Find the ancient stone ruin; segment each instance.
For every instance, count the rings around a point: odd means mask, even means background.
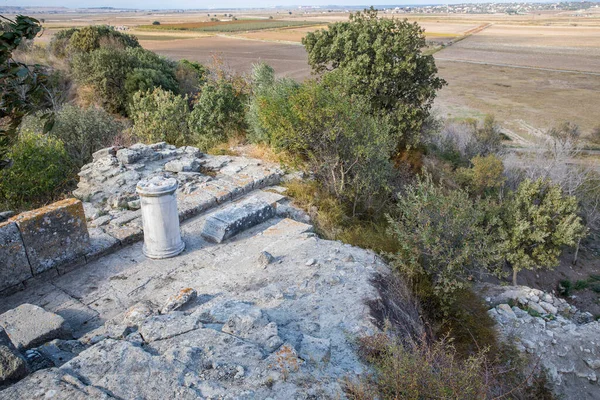
[[[65,200],[43,208],[15,216],[0,227],[0,270],[0,398],[107,399],[200,399],[344,399],[344,381],[360,379],[369,369],[357,356],[355,338],[379,332],[383,322],[373,316],[386,315],[384,295],[373,284],[390,273],[388,266],[372,252],[315,236],[308,216],[293,206],[279,182],[288,178],[278,165],[243,157],[205,155],[193,147],[178,148],[160,143],[148,146],[140,144],[127,148],[107,148],[95,153],[93,162],[83,167],[74,199]],[[487,289],[491,314],[506,337],[517,341],[522,351],[541,356],[559,393],[592,399],[596,394],[600,329],[586,314],[573,309],[563,300],[524,288],[514,293],[493,286]],[[143,179],[177,182],[176,197],[184,250],[175,257],[151,259],[143,255],[141,201],[135,186]],[[411,324],[423,330],[417,317]],[[375,314],[367,304],[378,307]],[[413,309],[406,315],[419,315]]]

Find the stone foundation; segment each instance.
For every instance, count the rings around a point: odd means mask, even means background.
[[[38,209],[22,213],[0,224],[0,259],[4,261],[0,265],[0,292],[17,289],[25,282],[32,278],[43,274],[58,275],[62,266],[69,264],[77,263],[89,250],[89,239],[82,202],[75,199],[66,199]]]

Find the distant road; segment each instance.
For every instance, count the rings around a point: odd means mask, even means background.
[[[526,66],[509,64],[498,63],[494,63],[478,61],[456,59],[441,57],[434,56],[436,60],[445,61],[464,63],[473,64],[494,66],[503,67],[524,69],[546,71],[564,73],[569,73],[587,75],[596,76],[600,76],[600,73],[588,71],[568,70],[560,69],[556,69],[537,67]]]

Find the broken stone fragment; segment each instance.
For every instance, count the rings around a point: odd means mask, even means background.
[[[133,326],[138,327],[144,319],[153,315],[156,314],[155,308],[156,309],[155,305],[151,302],[146,300],[135,304],[126,311],[123,316],[122,323],[127,326],[131,327]]]
[[[121,149],[117,151],[116,156],[119,161],[124,164],[131,164],[135,162],[141,158],[141,154],[133,150],[127,149]]]
[[[265,251],[263,251],[259,254],[258,261],[259,267],[265,268],[275,260],[275,258],[269,253]]]
[[[23,243],[22,238],[17,226],[14,222],[5,222],[0,224],[0,291],[20,283],[32,277],[30,265],[26,253],[25,247]]]
[[[161,313],[164,314],[177,310],[181,308],[188,303],[193,300],[197,298],[197,292],[192,288],[184,288],[179,291],[176,295],[173,295],[168,298],[161,310]]]
[[[71,329],[63,318],[56,314],[49,312],[38,306],[25,303],[0,315],[0,326],[5,330],[13,344],[21,351],[40,345],[54,339],[72,339]]]
[[[202,327],[202,324],[196,316],[190,315],[186,315],[182,312],[175,311],[165,315],[159,315],[150,317],[144,320],[139,329],[139,332],[145,342],[150,343],[159,340],[169,339],[170,338]]]
[[[180,172],[199,172],[201,164],[197,158],[186,157],[170,161],[164,165],[165,171],[177,173]]]
[[[26,362],[16,349],[3,329],[0,327],[0,388],[4,385],[18,380],[26,376],[28,372]]]

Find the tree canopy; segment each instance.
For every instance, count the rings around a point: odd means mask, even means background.
[[[392,124],[397,134],[407,143],[415,142],[433,103],[437,91],[444,85],[445,81],[437,76],[437,70],[433,57],[422,52],[426,45],[423,29],[416,23],[411,23],[406,20],[378,18],[377,11],[372,8],[352,15],[349,21],[330,24],[327,29],[308,33],[302,41],[308,53],[309,63],[315,72],[320,73],[336,70],[343,70],[343,74],[350,77],[351,91],[356,94],[364,95],[370,103],[372,111],[390,116]]]

